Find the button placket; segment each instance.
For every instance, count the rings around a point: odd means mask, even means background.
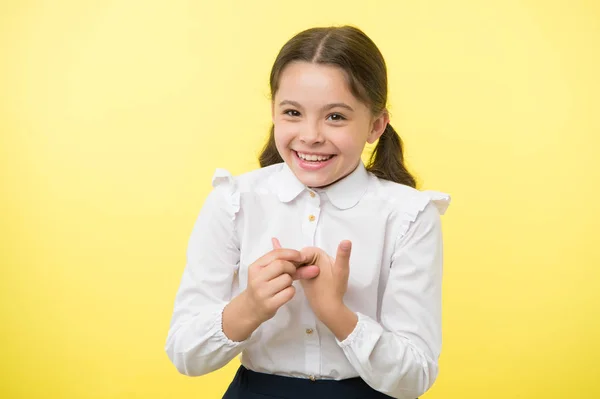
[[[317,226],[319,221],[320,211],[320,199],[317,194],[312,191],[309,191],[310,198],[306,201],[304,209],[304,213],[302,226],[303,233],[306,240],[306,245],[310,246],[314,245],[314,240]]]
[[[316,326],[316,320],[308,302],[305,298],[304,301],[303,321],[304,329],[303,333],[306,353],[305,360],[305,371],[311,381],[315,381],[321,370],[321,355],[320,338]],[[305,203],[302,227],[305,242],[307,246],[313,246],[315,242],[316,233],[319,223],[321,199],[318,194],[308,189],[308,196],[304,197],[306,202]]]
[[[320,340],[319,335],[315,327],[307,327],[304,332],[306,352],[306,373],[311,375],[311,379],[315,377],[320,371],[321,363],[321,355]],[[308,307],[310,305],[305,305]]]

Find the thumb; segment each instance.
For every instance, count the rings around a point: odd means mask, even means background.
[[[338,270],[349,270],[349,264],[351,252],[352,243],[348,240],[344,240],[339,244],[335,260],[335,265]]]

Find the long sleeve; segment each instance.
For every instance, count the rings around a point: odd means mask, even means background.
[[[168,356],[179,372],[191,376],[203,375],[221,368],[238,355],[249,341],[233,342],[226,337],[222,329],[222,312],[226,304],[231,300],[233,283],[240,256],[239,245],[235,240],[235,218],[238,211],[240,199],[231,176],[221,171],[212,182],[215,188],[206,199],[193,228],[187,250],[187,261],[176,297],[165,349]]]
[[[358,322],[353,332],[343,341],[338,343],[343,350],[347,358],[363,379],[373,388],[395,398],[402,399],[414,399],[426,392],[433,384],[438,374],[438,360],[441,349],[441,296],[442,274],[442,237],[440,215],[448,204],[442,201],[440,206],[434,202],[428,202],[404,234],[398,238],[394,251],[389,277],[382,298],[380,317],[380,323],[365,315],[358,313]]]

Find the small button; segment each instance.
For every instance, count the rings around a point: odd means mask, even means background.
[[[313,333],[313,329],[309,328],[308,327],[305,331],[307,335],[308,334],[309,335]]]
[[[312,198],[314,198],[316,195],[314,192],[310,191],[309,193]]]
[[[314,215],[310,215],[309,217],[309,221],[313,222],[315,220],[315,216]]]
[[[314,375],[310,375],[312,376],[309,376],[309,379],[314,382],[315,380],[316,382],[316,379]]]

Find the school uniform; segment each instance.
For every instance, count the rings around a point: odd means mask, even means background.
[[[220,368],[240,354],[242,364],[224,398],[381,398],[414,399],[426,392],[438,376],[438,360],[441,349],[441,296],[443,253],[441,219],[450,203],[450,195],[435,191],[421,191],[376,177],[360,162],[357,168],[343,179],[324,189],[310,189],[302,184],[284,162],[235,177],[223,169],[218,169],[213,179],[214,188],[207,198],[193,228],[188,247],[186,265],[177,295],[165,349],[171,361],[181,373],[192,376],[204,375]],[[349,283],[344,302],[358,317],[358,324],[348,337],[340,342],[313,313],[298,280],[294,282],[296,293],[293,299],[279,309],[274,317],[264,323],[244,342],[233,342],[222,331],[222,312],[227,303],[246,288],[249,265],[272,249],[271,237],[277,237],[284,248],[300,249],[314,245],[334,256],[341,240],[352,240]]]

